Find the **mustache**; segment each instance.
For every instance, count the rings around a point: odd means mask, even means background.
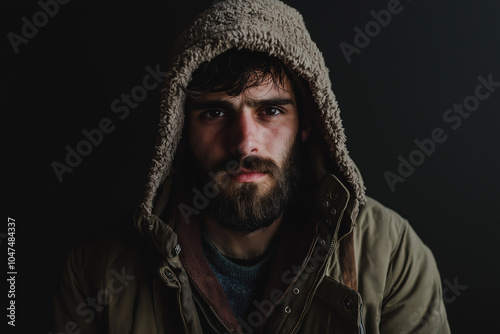
[[[274,160],[253,155],[240,158],[230,159],[220,164],[216,169],[217,173],[223,172],[231,174],[240,170],[252,171],[257,172],[264,172],[274,174],[280,171],[280,167]]]

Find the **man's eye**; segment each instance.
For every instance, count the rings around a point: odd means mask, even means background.
[[[221,117],[225,116],[224,112],[222,110],[218,109],[210,109],[212,110],[208,110],[202,113],[202,117],[207,119],[210,120],[214,120]]]
[[[265,116],[274,117],[279,115],[283,113],[282,110],[276,107],[270,107],[263,110],[262,113]]]

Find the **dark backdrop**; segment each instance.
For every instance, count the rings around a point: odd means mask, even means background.
[[[498,236],[499,232],[498,194],[500,86],[476,106],[472,97],[479,82],[478,76],[500,82],[500,37],[499,3],[495,1],[467,1],[403,0],[389,22],[377,31],[373,15],[395,3],[387,0],[357,1],[287,1],[302,12],[312,36],[323,52],[342,112],[350,151],[365,179],[368,194],[406,217],[436,257],[446,291],[446,308],[453,333],[484,333],[496,328],[499,292]],[[45,22],[42,16],[37,17],[40,27],[35,35],[18,45],[17,54],[7,36],[11,32],[22,36],[23,16],[31,23],[42,7],[35,1],[10,1],[1,2],[1,130],[5,154],[2,160],[4,217],[0,232],[6,233],[8,216],[16,219],[16,280],[17,334],[29,327],[46,334],[52,294],[67,252],[81,236],[108,226],[112,220],[132,211],[141,197],[154,142],[159,108],[159,88],[152,91],[122,120],[111,109],[112,102],[142,83],[147,66],[163,68],[173,40],[210,1],[107,1],[93,3],[77,0],[59,6],[59,11]],[[103,118],[109,118],[116,127],[60,182],[51,165],[55,161],[64,163],[67,145],[73,148],[84,138],[82,131],[95,129]],[[441,128],[447,140],[436,144],[433,152],[419,157],[415,140],[425,141],[436,128]],[[419,164],[391,189],[384,174],[398,174],[399,156]],[[465,101],[475,110],[460,123],[443,120],[448,109]],[[347,60],[339,44],[343,42],[355,47],[356,27],[364,31],[368,23],[370,41],[357,39],[358,48]],[[6,234],[1,236],[2,276],[6,271]],[[5,278],[2,277],[2,295],[6,294]],[[453,290],[448,287],[459,284],[461,288]]]

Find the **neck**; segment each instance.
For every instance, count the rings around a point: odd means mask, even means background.
[[[267,228],[259,230],[249,234],[245,234],[241,232],[228,230],[220,226],[214,218],[210,217],[204,217],[204,227],[206,235],[219,251],[224,256],[237,259],[248,260],[254,259],[261,256],[267,252],[270,247],[271,242],[277,233],[281,222],[282,215]]]

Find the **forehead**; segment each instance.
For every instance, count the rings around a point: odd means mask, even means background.
[[[295,103],[295,93],[290,79],[285,75],[283,75],[282,81],[274,80],[270,75],[263,78],[262,79],[257,72],[250,80],[253,84],[248,87],[238,95],[228,95],[226,91],[218,91],[217,89],[204,93],[193,99],[193,101],[208,100],[259,100],[277,98],[277,97],[282,98],[290,99]]]

